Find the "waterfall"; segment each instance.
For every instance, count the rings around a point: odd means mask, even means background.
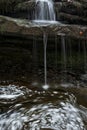
[[[44,84],[43,89],[48,89],[49,87],[47,84],[47,53],[46,55],[47,49],[47,38],[48,38],[46,33],[44,31],[43,36],[43,42],[44,46],[43,44],[44,48],[44,78],[45,86]]]
[[[63,69],[66,74],[66,69],[67,71],[66,66],[66,52],[65,41],[65,37],[63,36],[61,36],[61,41],[62,47],[63,59]]]
[[[67,61],[66,48],[65,36],[62,35],[61,37],[61,41],[62,51],[62,57],[63,67],[62,65],[63,68],[62,69],[64,74],[63,77],[65,79],[61,79],[64,81],[62,82],[66,82],[67,78],[67,72],[66,74],[67,70],[67,66],[65,65],[67,65]]]
[[[35,14],[35,20],[44,20],[55,21],[55,14],[53,5],[53,1],[51,0],[36,0]]]
[[[44,74],[45,86],[47,83],[47,59],[46,54],[47,42],[47,37],[45,33],[43,34],[43,38],[44,50]]]
[[[55,24],[54,20],[55,22],[55,14],[54,10],[53,1],[51,0],[36,0],[35,13],[35,18],[34,22],[42,22],[43,23],[51,21],[52,23],[52,20]],[[44,77],[45,85],[43,87],[44,89],[48,89],[47,80],[47,57],[46,53],[47,43],[47,36],[46,32],[43,32],[43,36],[44,50]]]
[[[57,76],[57,66],[58,68],[57,64],[58,60],[57,62],[58,58],[57,60],[58,56],[58,47],[57,49],[58,45],[58,40],[57,42],[58,39],[56,35],[55,36],[55,83],[57,79],[58,74]]]
[[[38,47],[36,42],[36,38],[33,37],[33,50],[32,48],[33,56],[33,68],[32,72],[34,76],[34,80],[33,83],[34,81],[33,85],[35,85],[37,80],[38,74],[36,73],[38,70]]]

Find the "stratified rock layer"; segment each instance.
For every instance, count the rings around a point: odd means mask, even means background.
[[[54,2],[54,6],[56,14],[56,19],[65,23],[74,24],[78,24],[87,25],[87,1],[85,0],[69,0],[71,1],[65,0],[55,0]],[[13,17],[19,18],[30,19],[28,20],[34,19],[35,4],[35,0],[15,0],[17,1],[13,0],[1,0],[0,3],[0,13],[1,15],[5,15]]]
[[[54,35],[63,35],[79,38],[87,38],[87,28],[86,26],[72,25],[67,25],[59,23],[51,24],[49,23],[45,25],[44,24],[40,25],[39,23],[30,22],[27,20],[20,20],[2,16],[0,16],[0,35],[9,35],[13,36],[13,35],[22,37],[23,36],[27,37],[32,36],[42,36],[44,32],[48,34],[48,35],[52,35],[54,38]]]

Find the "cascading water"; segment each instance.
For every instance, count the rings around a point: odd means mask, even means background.
[[[45,82],[45,86],[47,83],[47,65],[46,60],[47,62],[46,58],[47,60],[46,56],[46,52],[47,44],[47,37],[45,33],[44,33],[43,37],[44,49],[44,72],[45,78],[44,76]]]
[[[33,40],[33,46],[32,46],[32,42],[28,42],[31,46],[28,51],[25,47],[24,49],[23,47],[24,51],[23,55],[26,54],[21,60],[17,48],[16,49],[17,53],[16,54],[19,58],[20,59],[17,63],[21,62],[21,64],[15,64],[19,67],[19,65],[25,65],[25,62],[28,57],[27,57],[28,54],[30,59],[30,61],[28,65],[30,64],[30,74],[28,82],[28,84],[26,84],[26,80],[24,76],[23,79],[24,83],[21,83],[21,78],[18,77],[18,83],[16,80],[16,84],[20,83],[19,84],[18,86],[12,85],[0,85],[0,130],[52,130],[82,130],[87,130],[87,104],[86,100],[87,94],[87,90],[83,88],[85,87],[77,88],[73,88],[65,82],[61,85],[64,87],[68,87],[67,88],[60,89],[61,86],[58,86],[60,88],[57,88],[57,85],[55,87],[49,88],[47,80],[47,54],[46,56],[47,48],[47,39],[49,38],[46,31],[44,29],[43,34],[43,40],[44,48],[43,46],[44,52],[44,75],[45,85],[42,87],[46,90],[47,89],[49,90],[45,91],[38,86],[38,89],[37,87],[33,87],[30,83],[31,79],[35,72],[35,78],[36,80],[37,72],[38,68],[41,67],[43,70],[43,66],[38,66],[40,65],[38,64],[39,58],[37,57],[41,54],[38,47],[36,41],[36,36]],[[62,53],[63,69],[65,73],[65,77],[66,75],[67,64],[68,58],[68,48],[66,48],[66,39],[65,35],[61,36],[61,40],[60,44],[62,47]],[[55,67],[57,71],[59,61],[58,57],[59,58],[58,54],[60,53],[59,48],[59,43],[57,37],[55,39],[55,49],[54,47],[55,53],[54,52],[55,58],[50,60],[53,62],[55,61]],[[87,61],[86,59],[87,55],[87,51],[86,44],[83,45],[84,55],[84,65],[86,65]],[[9,53],[7,52],[3,53],[5,56],[4,60],[6,58],[10,59],[11,57],[8,58],[5,54]],[[52,54],[54,45],[53,43],[51,46],[52,47],[52,51],[50,51]],[[33,48],[33,53],[31,53],[31,47],[34,47]],[[24,57],[26,58],[24,62],[22,62],[23,61]],[[39,37],[40,43],[41,41],[41,37]],[[20,47],[19,51],[21,55],[22,49],[20,52]],[[71,57],[72,55],[72,50],[70,53]],[[55,73],[57,77],[57,73],[56,73],[52,71],[52,73]],[[80,49],[80,45],[79,48],[79,52],[81,52]],[[72,48],[73,45],[69,47]],[[27,63],[26,65],[25,69],[26,67],[27,69]],[[15,63],[15,60],[12,62]],[[33,61],[33,64],[30,62]],[[24,72],[23,70],[22,75]],[[74,58],[76,57],[75,55]],[[48,66],[49,67],[52,65]]]
[[[32,49],[33,53],[33,68],[32,72],[34,76],[34,81],[33,85],[36,85],[37,84],[36,79],[37,81],[37,73],[36,73],[38,69],[38,53],[37,55],[38,51],[38,48],[36,42],[36,40],[33,36],[33,51]]]
[[[66,49],[65,36],[62,35],[61,38],[62,49],[62,53],[63,63],[63,70],[65,75],[64,78],[65,83],[66,81],[66,75],[67,77],[66,72],[67,69],[66,66],[67,61],[66,56]]]
[[[36,4],[35,13],[35,20],[42,20],[55,21],[55,14],[53,5],[53,1],[51,0],[36,0]]]
[[[57,60],[58,53],[57,46],[58,46],[57,39],[58,41],[57,36],[55,36],[55,83],[57,79],[57,69],[58,65],[57,67],[57,62],[58,58]]]
[[[45,85],[43,87],[44,89],[48,89],[49,87],[47,84],[47,56],[46,52],[47,48],[47,34],[45,33],[43,33],[43,38],[44,50],[44,79]]]
[[[42,23],[41,22],[44,24],[52,22],[55,23],[55,18],[56,20],[55,15],[55,11],[54,10],[53,1],[51,0],[36,0],[35,13],[35,20],[34,21],[38,23]],[[44,74],[45,86],[44,84],[43,88],[46,89],[48,88],[47,81],[47,67],[46,58],[46,54],[47,40],[47,35],[45,31],[43,32],[43,36],[44,50]]]

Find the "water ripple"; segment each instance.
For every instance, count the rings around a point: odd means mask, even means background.
[[[18,93],[19,97],[21,93],[25,98],[25,94],[26,96],[26,100],[15,104],[9,107],[10,108],[6,111],[0,114],[0,130],[41,130],[45,129],[58,130],[86,130],[82,114],[84,113],[79,111],[81,110],[77,107],[76,102],[76,97],[72,94],[62,92],[54,91],[39,91],[41,92],[30,90],[27,87],[25,90],[25,87],[20,87],[18,90],[18,87],[14,86],[12,88],[13,88],[10,92],[6,91],[6,89],[3,87],[0,88],[0,92],[2,92],[2,89],[5,89],[4,95],[5,94],[10,94],[17,95]],[[11,90],[11,86],[10,86],[7,87]],[[29,94],[31,94],[31,97],[29,97]],[[31,99],[31,102],[28,101]],[[1,97],[0,101],[2,99]],[[17,96],[16,98],[18,98]]]

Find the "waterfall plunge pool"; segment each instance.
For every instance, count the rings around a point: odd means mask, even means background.
[[[78,40],[63,36],[56,36],[50,39],[49,36],[44,35],[42,38],[33,36],[31,40],[25,41],[25,39],[19,42],[15,38],[13,42],[12,39],[8,38],[8,42],[4,41],[0,45],[0,84],[0,130],[86,130],[87,128],[87,73],[86,75],[87,69],[87,65],[86,67],[87,62],[86,58],[87,54],[87,44],[86,40]],[[46,54],[47,64],[47,83],[49,86],[47,90],[43,88],[44,82],[44,47],[43,42],[47,42]]]
[[[81,105],[81,103],[80,101],[78,105],[78,100],[81,101],[75,95],[69,92],[60,91],[54,90],[49,89],[48,91],[42,90],[32,90],[25,86],[21,86],[13,85],[9,84],[11,85],[0,85],[0,94],[1,92],[0,101],[0,129],[3,130],[61,130],[59,129],[64,130],[62,129],[69,130],[85,130],[87,129],[86,124],[87,126],[87,109]],[[6,97],[10,96],[9,97],[9,98]],[[15,95],[16,92],[16,97]],[[83,97],[78,97],[81,98]]]
[[[0,130],[87,130],[87,40],[81,40],[73,39],[68,38],[64,35],[59,37],[59,36],[50,37],[50,41],[46,31],[46,34],[42,29],[43,37],[36,37],[36,35],[30,36],[28,40],[19,37],[15,39],[13,35],[13,37],[6,36],[8,37],[1,37],[0,46]],[[35,13],[35,21],[31,21],[36,25],[44,26],[48,25],[59,24],[61,23],[56,22],[55,14],[52,0],[36,0]],[[30,30],[26,29],[22,30],[24,28],[22,24],[23,28],[19,30],[25,34]],[[71,32],[70,29],[66,29],[66,33]],[[34,33],[33,27],[30,32]],[[66,34],[63,27],[62,31]],[[8,25],[6,23],[5,27]],[[28,24],[26,27],[29,27]],[[11,24],[13,27],[12,23]],[[9,26],[8,29],[9,31]]]

